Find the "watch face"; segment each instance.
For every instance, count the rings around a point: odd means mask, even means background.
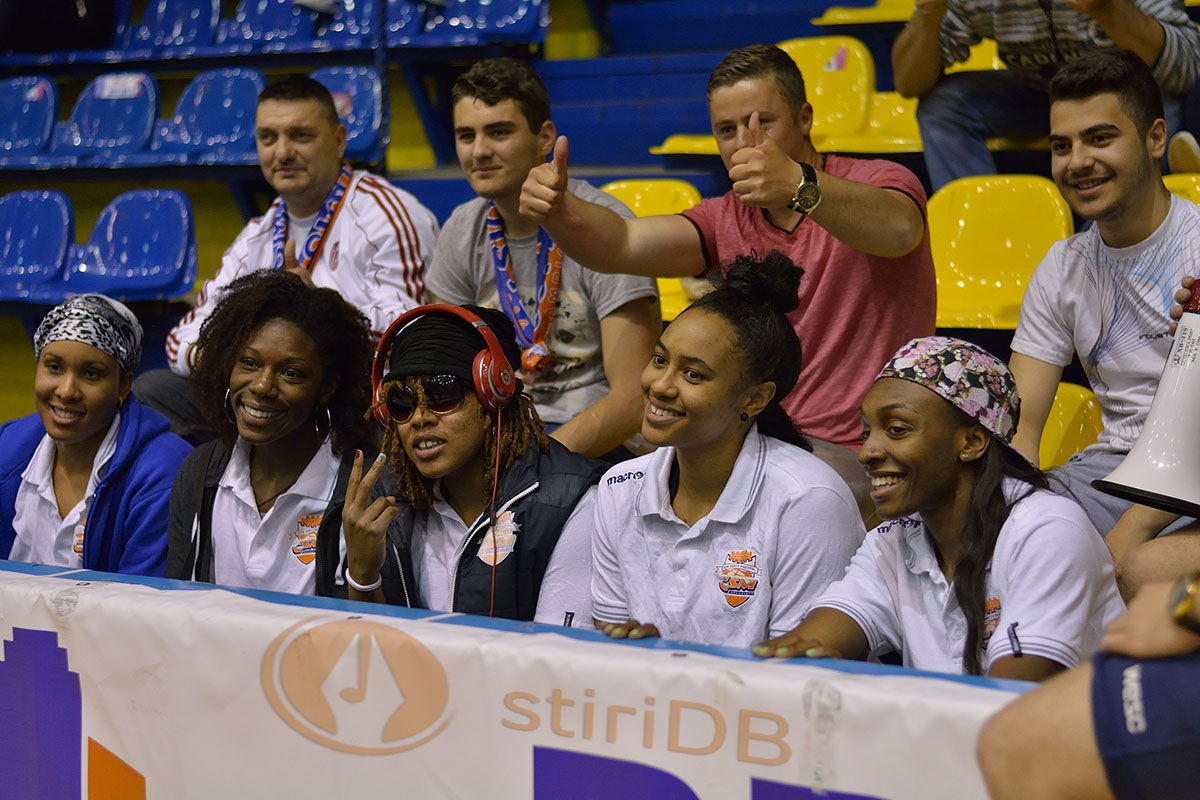
[[[799,187],[797,194],[798,203],[801,207],[811,209],[819,201],[820,195],[820,187],[815,183],[807,183]]]

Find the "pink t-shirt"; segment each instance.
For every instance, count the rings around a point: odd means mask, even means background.
[[[875,257],[845,244],[809,219],[790,232],[771,226],[761,208],[743,206],[733,190],[721,197],[710,199],[682,213],[698,227],[709,266],[715,269],[752,250],[763,256],[772,249],[784,253],[805,271],[798,290],[799,307],[789,315],[801,342],[803,363],[797,387],[783,400],[783,407],[806,434],[855,449],[861,444],[860,404],[879,370],[904,343],[916,337],[935,333],[936,284],[927,228],[920,245],[902,258]],[[862,183],[898,190],[911,197],[925,214],[925,193],[917,177],[906,168],[887,160],[864,160],[827,155],[825,172]],[[874,225],[874,220],[863,218],[862,225]]]

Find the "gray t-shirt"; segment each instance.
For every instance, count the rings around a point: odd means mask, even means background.
[[[527,388],[545,422],[564,424],[608,393],[602,358],[600,320],[629,301],[645,297],[658,297],[653,278],[597,273],[584,268],[568,257],[564,257],[557,305],[548,343],[557,365]],[[456,208],[443,228],[425,276],[427,290],[439,300],[456,305],[471,304],[501,309],[491,250],[486,237],[487,200],[478,197]],[[521,238],[509,238],[507,244],[518,289],[531,322],[536,312],[537,270],[537,234]],[[568,189],[579,198],[608,208],[629,219],[634,214],[618,200],[580,180],[569,180]]]

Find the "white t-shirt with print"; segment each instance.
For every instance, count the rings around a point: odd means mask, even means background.
[[[841,577],[865,533],[852,493],[841,478],[817,457],[797,447],[758,433],[755,425],[746,436],[727,484],[710,513],[690,527],[673,512],[668,484],[676,452],[671,446],[612,467],[600,482],[593,520],[593,614],[598,621],[623,622],[632,619],[656,626],[663,637],[709,644],[745,647],[789,631],[800,622],[812,601],[832,582]]]
[[[986,584],[982,666],[985,673],[997,659],[1018,654],[1043,657],[1070,669],[1097,651],[1104,627],[1124,611],[1109,552],[1080,505],[1068,498],[1040,489],[1014,505],[998,536]],[[940,567],[931,541],[919,516],[890,520],[869,533],[842,579],[828,588],[812,606],[839,609],[854,619],[866,636],[873,655],[899,650],[906,666],[938,672],[962,673],[967,621]],[[1004,486],[1010,497],[1024,485],[1011,480]]]
[[[562,626],[568,612],[572,620],[570,627],[592,627],[590,590],[591,576],[591,554],[590,525],[571,524],[578,517],[591,518],[596,488],[592,487],[583,496],[568,519],[551,555],[540,587],[534,622]],[[411,547],[413,567],[421,598],[427,609],[444,612],[452,609],[452,583],[460,551],[476,529],[487,522],[481,515],[469,528],[440,495],[440,485],[434,485],[434,505],[428,514],[418,518],[413,531]],[[491,564],[490,536],[486,535],[473,552],[463,552],[462,558],[478,557]],[[512,553],[516,543],[513,539],[506,545],[498,542],[501,559]],[[501,513],[497,528],[505,527]],[[520,531],[509,531],[519,537]]]
[[[81,568],[88,506],[96,490],[100,475],[114,455],[121,417],[118,410],[93,460],[93,468],[83,497],[64,517],[60,516],[53,484],[53,471],[55,460],[55,445],[50,435],[44,435],[22,475],[15,502],[13,525],[15,536],[8,558],[15,561],[44,564],[72,568]]]
[[[1118,452],[1129,451],[1140,433],[1171,346],[1169,310],[1183,275],[1200,275],[1200,206],[1174,195],[1168,215],[1155,232],[1140,243],[1124,248],[1110,248],[1103,241],[1096,226],[1054,244],[1035,270],[1023,299],[1018,326],[1011,345],[1013,351],[1062,367],[1070,363],[1073,353],[1078,353],[1089,382],[1101,405],[1104,428],[1095,447]]]
[[[265,516],[259,513],[250,480],[248,444],[239,438],[219,482],[212,513],[213,581],[222,585],[308,595],[315,595],[317,535],[321,521],[335,489],[339,463],[327,439],[292,486],[279,496]],[[344,557],[344,540],[339,536],[340,552]]]

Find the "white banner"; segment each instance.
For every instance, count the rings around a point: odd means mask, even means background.
[[[7,564],[0,571],[0,761],[5,798],[351,798],[371,797],[626,800],[630,798],[788,800],[813,797],[967,800],[986,797],[973,752],[982,721],[1013,697],[1013,684],[929,676],[881,666],[758,660],[663,642],[613,643],[596,634],[389,608],[377,614],[366,604],[241,593],[186,584],[76,572],[49,576],[27,566]]]

